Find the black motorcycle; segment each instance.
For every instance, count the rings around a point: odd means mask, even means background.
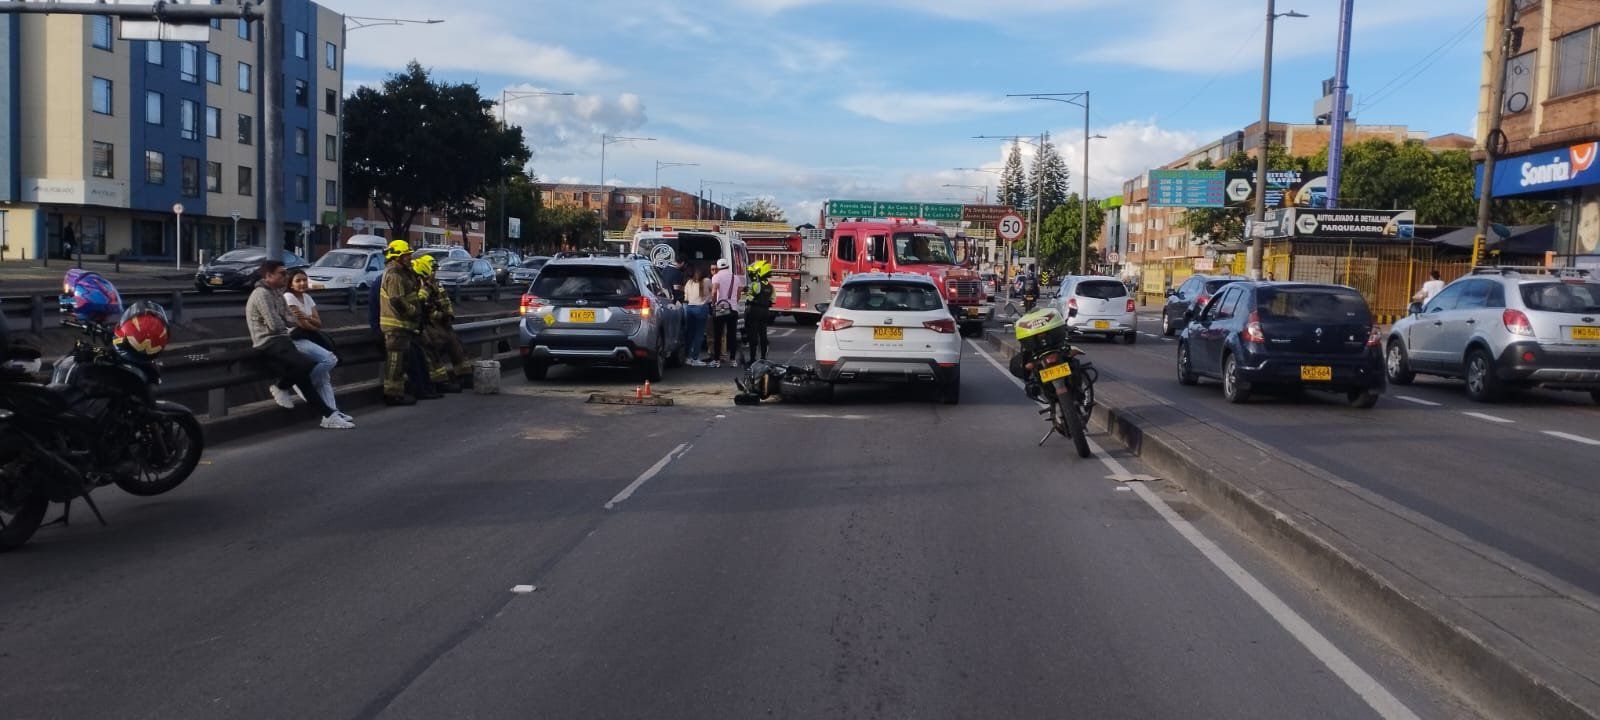
[[[159,367],[152,361],[141,361],[118,351],[111,345],[112,331],[101,324],[63,322],[84,332],[71,354],[56,362],[49,385],[14,375],[0,377],[0,553],[21,546],[40,528],[48,503],[64,503],[63,515],[52,523],[68,524],[72,500],[82,499],[103,526],[105,522],[89,493],[111,483],[136,496],[152,496],[170,491],[186,480],[198,464],[204,447],[201,426],[191,411],[179,404],[155,399],[153,389],[160,381]]]
[[[1011,358],[1010,372],[1023,381],[1025,394],[1042,406],[1039,413],[1046,416],[1052,427],[1038,443],[1042,446],[1054,432],[1070,438],[1078,455],[1086,459],[1092,454],[1087,437],[1087,426],[1094,404],[1094,384],[1097,378],[1097,372],[1082,350],[1063,341],[1025,348]]]

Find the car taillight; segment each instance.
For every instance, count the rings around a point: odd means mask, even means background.
[[[525,294],[521,296],[519,307],[519,314],[526,316],[540,309],[545,306],[545,301],[541,298],[529,294]]]
[[[1381,347],[1381,328],[1375,325],[1370,327],[1369,331],[1369,335],[1366,346],[1370,348]]]
[[[1522,311],[1513,309],[1505,309],[1502,316],[1503,322],[1507,330],[1513,334],[1530,337],[1535,335],[1529,319]]]
[[[643,317],[650,317],[652,310],[652,306],[649,298],[642,296],[637,296],[629,299],[622,308],[636,313]]]
[[[1265,338],[1259,320],[1259,314],[1253,311],[1249,316],[1245,329],[1241,336],[1244,341],[1255,344],[1260,344],[1265,342]]]
[[[1136,306],[1135,301],[1131,298],[1129,298],[1126,303],[1126,312],[1131,313],[1136,312]]]
[[[823,331],[840,331],[854,326],[853,321],[842,317],[825,316],[822,320],[819,328]]]
[[[1076,310],[1078,307],[1077,299],[1074,297],[1069,299],[1067,305],[1068,309],[1072,310]]]
[[[937,320],[927,321],[923,322],[923,327],[942,334],[952,334],[956,332],[956,325],[953,319],[946,318]]]
[[[1201,294],[1203,295],[1198,296],[1196,300],[1196,307],[1203,310],[1206,304],[1209,300],[1210,296]]]

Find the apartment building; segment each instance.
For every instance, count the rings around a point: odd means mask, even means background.
[[[609,230],[623,230],[637,215],[647,225],[669,224],[672,219],[686,219],[729,220],[733,211],[726,206],[671,187],[624,187],[547,183],[537,185],[545,205],[562,205],[580,207],[600,212],[604,219],[604,227]]]

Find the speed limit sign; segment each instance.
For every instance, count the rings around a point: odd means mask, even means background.
[[[1025,231],[1026,223],[1020,215],[1012,212],[1001,217],[997,225],[997,231],[1002,240],[1013,241],[1021,237]]]

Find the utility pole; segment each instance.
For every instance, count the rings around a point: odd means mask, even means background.
[[[1327,207],[1333,209],[1339,206],[1339,193],[1342,175],[1342,156],[1344,144],[1344,129],[1347,111],[1348,69],[1351,37],[1353,5],[1354,0],[1341,0],[1339,31],[1333,93],[1332,124],[1329,158]]]
[[[1262,267],[1263,242],[1260,233],[1265,214],[1266,188],[1268,181],[1270,146],[1270,113],[1271,75],[1273,59],[1273,43],[1275,20],[1279,17],[1292,17],[1303,18],[1307,16],[1294,11],[1280,14],[1275,12],[1275,0],[1267,0],[1261,107],[1259,123],[1260,137],[1258,152],[1255,191],[1254,225],[1248,262],[1251,279],[1259,279],[1263,276]]]
[[[264,4],[264,17],[257,24],[262,45],[263,58],[260,76],[261,97],[264,115],[262,147],[266,163],[263,194],[266,256],[275,259],[281,256],[283,249],[283,127],[283,39],[281,30],[283,21],[283,0],[267,0]]]
[[[1502,15],[1501,20],[1501,41],[1490,49],[1491,79],[1489,90],[1489,115],[1483,149],[1485,155],[1481,186],[1479,192],[1477,218],[1471,265],[1476,266],[1484,253],[1486,238],[1490,223],[1492,198],[1492,187],[1497,159],[1504,151],[1505,137],[1501,127],[1503,115],[1507,58],[1513,39],[1515,15],[1514,0],[1506,0],[1500,3]]]

